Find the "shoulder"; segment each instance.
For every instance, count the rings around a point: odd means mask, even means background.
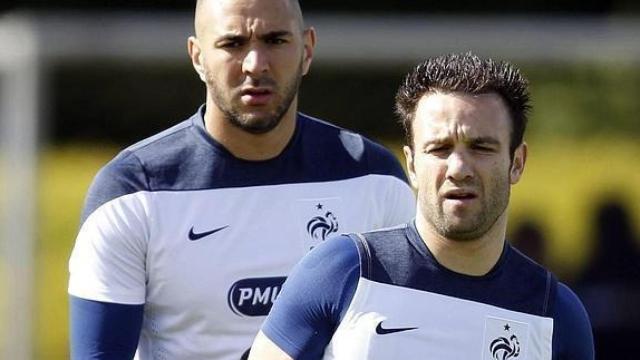
[[[566,284],[558,282],[553,311],[554,327],[553,342],[554,352],[562,356],[559,358],[584,359],[594,359],[594,344],[590,321],[587,313],[582,303],[578,297]]]
[[[348,235],[343,234],[328,239],[317,246],[304,257],[300,262],[294,272],[299,272],[312,271],[311,275],[318,276],[318,272],[322,272],[324,276],[329,276],[328,281],[333,282],[332,275],[338,275],[353,271],[355,268],[359,268],[359,254],[358,249],[352,238]]]
[[[411,262],[413,258],[410,254],[414,251],[414,247],[410,242],[408,236],[408,230],[410,226],[407,222],[395,226],[369,231],[357,236],[360,241],[356,241],[361,253],[369,259],[362,264],[368,264],[369,269],[363,269],[363,275],[366,277],[374,276],[375,273],[384,274],[388,274],[394,271],[391,269],[405,269],[404,263]],[[382,281],[379,279],[373,279],[371,280]],[[379,266],[383,270],[377,269]]]
[[[180,160],[178,157],[186,158],[188,153],[195,143],[194,138],[197,132],[197,127],[195,124],[198,114],[154,135],[144,139],[124,149],[111,161],[103,168],[103,171],[112,174],[128,174],[153,170],[152,167]]]
[[[198,127],[196,123],[200,118],[199,112],[189,118],[171,127],[131,145],[122,151],[121,155],[126,156],[136,156],[142,163],[149,164],[153,164],[158,162],[158,160],[167,161],[167,157],[171,158],[182,153],[194,144],[194,138],[198,132]]]
[[[554,307],[554,318],[558,321],[559,325],[569,325],[576,328],[574,330],[585,327],[590,327],[590,322],[586,311],[581,301],[575,293],[566,285],[558,281]]]
[[[391,265],[404,258],[408,259],[412,258],[406,252],[414,250],[408,239],[408,230],[410,225],[407,222],[393,226],[369,231],[353,236],[358,239],[357,244],[361,253],[370,258],[369,262],[374,261],[384,263],[390,263],[386,265]]]
[[[391,285],[417,289],[427,289],[430,282],[425,276],[415,277],[415,273],[428,274],[422,270],[430,268],[430,258],[423,252],[419,251],[410,237],[409,229],[411,228],[411,222],[352,235],[351,236],[357,246],[360,266],[360,277],[379,283],[383,283]]]
[[[85,203],[81,223],[85,221],[88,216],[105,203],[123,196],[147,189],[147,179],[139,159],[129,153],[121,153],[103,167],[99,171],[94,178],[85,198]]]
[[[308,253],[292,271],[267,318],[262,327],[263,333],[279,347],[293,358],[320,358],[350,303],[358,283],[359,275],[359,256],[354,241],[348,236],[342,235],[327,240]]]
[[[301,304],[319,301],[336,302],[330,297],[338,294],[341,290],[339,285],[344,285],[356,282],[360,274],[360,254],[354,240],[348,235],[342,235],[331,237],[320,244],[303,257],[297,265],[293,268],[284,285],[282,296],[278,298],[278,303],[285,303],[287,298],[299,297],[296,301]]]
[[[180,164],[179,156],[187,157],[185,149],[194,144],[192,137],[193,117],[170,128],[126,148],[116,155],[113,159],[100,169],[94,178],[86,197],[82,221],[104,203],[123,196],[141,191],[147,191],[154,190],[154,186],[158,183],[158,173],[163,171],[168,174],[172,163]]]
[[[299,114],[303,130],[302,136],[306,145],[312,147],[319,155],[328,160],[350,163],[353,169],[358,169],[363,173],[395,176],[403,181],[407,181],[403,170],[396,156],[385,147],[369,139],[362,135],[315,118],[303,114]]]
[[[551,272],[544,267],[528,257],[512,246],[507,243],[500,261],[502,263],[495,270],[501,272],[503,281],[501,283],[504,289],[514,294],[518,294],[520,298],[528,299],[528,301],[512,303],[508,306],[514,310],[541,316],[549,316],[554,304],[553,299],[557,292],[557,279]]]

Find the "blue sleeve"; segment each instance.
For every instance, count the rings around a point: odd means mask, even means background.
[[[553,314],[554,322],[553,345],[554,360],[593,360],[595,356],[593,335],[591,325],[586,311],[579,298],[565,285],[559,282]]]
[[[264,334],[290,356],[295,359],[320,359],[334,332],[348,307],[357,286],[360,270],[360,265],[358,251],[352,239],[344,234],[324,242],[307,254],[292,271],[286,282],[262,328]]]
[[[71,296],[70,301],[70,323],[71,327],[70,340],[71,359],[94,360],[112,360],[133,359],[137,347],[141,329],[143,313],[143,305],[130,305],[101,302],[83,299]]]

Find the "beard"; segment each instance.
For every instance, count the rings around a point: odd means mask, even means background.
[[[458,215],[445,211],[443,203],[438,201],[437,194],[431,201],[427,198],[429,194],[420,194],[419,199],[422,213],[426,215],[426,220],[430,223],[437,233],[446,238],[456,241],[471,241],[479,238],[486,234],[494,225],[500,217],[506,210],[510,196],[510,183],[507,177],[499,176],[491,179],[489,187],[482,197],[476,199],[481,202],[479,206],[473,209],[465,209],[463,215]]]
[[[255,79],[251,78],[251,85],[256,87],[265,86],[271,87],[276,95],[275,101],[278,102],[273,110],[259,115],[244,112],[236,105],[234,105],[228,91],[224,91],[212,75],[207,73],[207,84],[212,91],[213,100],[216,105],[224,115],[225,119],[234,126],[242,130],[252,134],[264,134],[269,132],[278,126],[286,112],[288,111],[297,94],[303,74],[302,63],[301,61],[296,72],[292,78],[282,87],[283,91],[278,91],[280,87],[276,83],[272,78],[266,77]]]

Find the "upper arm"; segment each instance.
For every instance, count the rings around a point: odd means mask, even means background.
[[[143,316],[143,305],[130,305],[100,302],[83,299],[71,296],[70,301],[70,341],[71,359],[94,360],[112,360],[132,359],[137,347]]]
[[[146,276],[145,266],[146,242],[148,235],[148,205],[143,197],[136,193],[142,186],[138,177],[142,172],[137,161],[119,159],[109,164],[98,173],[87,194],[81,225],[69,262],[70,326],[71,355],[73,359],[132,359],[135,353],[141,330]]]
[[[358,251],[354,242],[347,236],[340,236],[323,242],[304,257],[291,273],[286,282],[262,328],[262,333],[269,341],[257,339],[258,343],[266,344],[266,353],[275,346],[293,359],[317,359],[321,357],[351,300],[356,288],[360,270]],[[255,357],[262,359],[262,350],[252,349]]]
[[[128,304],[144,304],[146,275],[145,264],[147,240],[149,236],[149,197],[146,192],[136,191],[136,187],[132,185],[134,175],[130,175],[125,171],[133,165],[126,165],[124,170],[121,166],[109,165],[99,172],[88,193],[82,223],[69,262],[69,293],[77,297],[99,301]]]
[[[595,358],[594,343],[591,326],[586,310],[577,296],[564,284],[558,282],[558,288],[554,310],[554,325],[553,344],[555,359],[588,360],[592,360]]]

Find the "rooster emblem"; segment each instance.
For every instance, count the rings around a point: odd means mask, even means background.
[[[505,360],[514,358],[514,359],[518,357],[520,353],[520,344],[518,339],[514,334],[510,338],[500,337],[491,342],[489,349],[491,351],[494,360]]]
[[[319,241],[324,241],[330,234],[338,231],[339,227],[337,217],[330,211],[328,211],[322,215],[316,216],[309,220],[306,227],[308,233],[314,240]],[[322,205],[318,205],[320,210]]]

